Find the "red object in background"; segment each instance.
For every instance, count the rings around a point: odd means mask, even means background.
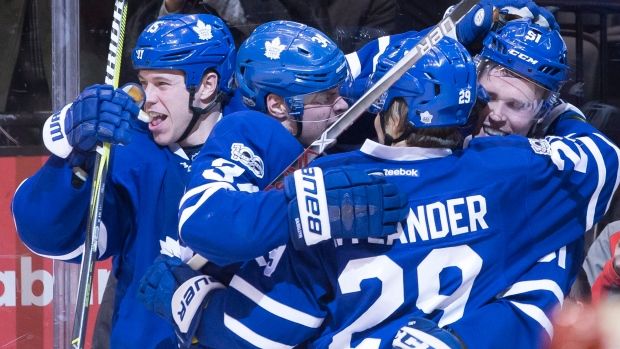
[[[45,155],[34,157],[0,157],[0,247],[0,349],[54,349],[53,331],[53,264],[52,260],[35,255],[20,240],[16,232],[10,209],[11,201],[16,189],[23,180],[32,175],[43,165],[47,158]],[[112,262],[108,261],[98,262],[95,267],[92,301],[90,309],[86,342],[86,348],[90,346],[96,316]],[[73,321],[73,319],[63,319],[62,321]]]

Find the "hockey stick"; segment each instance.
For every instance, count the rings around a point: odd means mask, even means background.
[[[451,30],[455,28],[456,24],[472,9],[478,4],[480,0],[463,0],[457,7],[421,39],[414,49],[410,51],[395,65],[375,84],[367,91],[346,111],[316,140],[275,179],[271,183],[265,190],[266,191],[274,188],[281,189],[283,185],[283,180],[286,175],[306,166],[317,157],[347,129],[383,94],[409,69],[425,54]],[[187,263],[193,270],[198,270],[209,261],[205,258],[196,253]]]
[[[71,344],[74,349],[80,349],[84,348],[87,325],[88,314],[91,298],[92,283],[94,266],[97,258],[97,252],[103,197],[110,155],[110,143],[106,143],[97,147],[90,200],[90,206],[87,222],[87,230],[85,238],[83,256],[81,265],[76,306]],[[119,79],[127,9],[127,0],[116,0],[114,10],[105,80],[105,83],[117,88]]]
[[[395,65],[375,84],[368,90],[348,109],[316,140],[274,180],[266,189],[281,188],[283,184],[283,180],[286,175],[306,166],[316,158],[346,130],[382,95],[408,70],[426,53],[450,31],[454,29],[456,25],[480,0],[463,0],[450,14],[441,21],[421,39],[414,49],[410,51]]]

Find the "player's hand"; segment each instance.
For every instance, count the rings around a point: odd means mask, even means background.
[[[407,326],[402,327],[398,332],[392,344],[394,349],[436,348],[439,349],[467,349],[462,341],[446,329],[439,328],[434,322],[423,318],[411,318]]]
[[[148,310],[153,311],[173,325],[177,336],[182,347],[188,348],[191,344],[204,308],[212,294],[215,290],[225,288],[222,284],[210,277],[192,269],[179,258],[161,254],[149,268],[141,280],[137,295],[137,300],[144,304]]]
[[[396,185],[385,180],[382,175],[370,175],[365,171],[351,167],[344,167],[323,171],[319,168],[313,167],[295,171],[292,176],[285,177],[284,189],[288,199],[289,223],[292,241],[296,248],[312,245],[325,240],[335,238],[358,238],[381,237],[395,233],[397,224],[405,219],[408,213],[407,196],[398,192]]]
[[[532,0],[481,0],[456,26],[456,31],[453,37],[466,46],[481,40],[487,35],[489,31],[494,30],[501,26],[510,20],[522,18],[531,19],[538,24],[537,20],[541,20],[539,25],[551,27],[551,21],[555,27],[557,24],[554,18],[548,11],[538,6]],[[452,6],[447,10],[445,15],[449,14],[455,6]],[[540,16],[542,10],[544,10],[544,15]]]
[[[138,116],[140,109],[132,97],[121,89],[114,90],[111,85],[95,85],[85,89],[72,104],[67,105],[48,119],[44,126],[44,142],[47,148],[54,154],[63,158],[68,158],[69,162],[72,167],[80,166],[90,158],[98,143],[109,142],[115,144],[128,144],[131,137],[130,119]]]
[[[72,166],[80,165],[95,148],[100,143],[107,142],[115,144],[128,144],[131,138],[131,127],[129,122],[132,117],[137,117],[139,109],[130,96],[119,88],[115,90],[109,85],[94,85],[84,90],[73,103],[67,112],[65,120],[65,128],[69,143],[74,148],[72,154],[68,157]]]

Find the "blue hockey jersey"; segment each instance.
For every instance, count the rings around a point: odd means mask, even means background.
[[[110,344],[112,348],[176,348],[176,338],[172,326],[162,318],[147,309],[135,299],[141,277],[160,253],[183,255],[183,249],[178,243],[177,222],[178,206],[188,180],[191,161],[176,143],[171,148],[158,146],[152,139],[149,132],[136,124],[133,129],[131,142],[125,146],[113,146],[103,202],[98,251],[98,259],[113,257],[113,272],[118,280],[117,284]],[[71,186],[72,171],[63,159],[51,155],[45,165],[34,175],[21,184],[15,194],[12,204],[12,211],[20,238],[34,253],[47,257],[70,262],[79,262],[82,256],[89,199],[92,183],[92,175],[79,190]]]
[[[314,348],[350,348],[364,344],[364,348],[391,348],[391,339],[411,316],[430,318],[440,325],[451,325],[471,348],[494,347],[488,337],[505,341],[505,333],[466,333],[475,318],[495,329],[503,329],[496,312],[508,311],[523,318],[542,319],[537,308],[527,303],[529,290],[541,290],[560,303],[567,286],[548,279],[549,275],[565,273],[559,276],[560,283],[567,283],[572,253],[580,253],[580,245],[569,249],[563,247],[577,240],[603,215],[618,184],[619,151],[613,144],[589,125],[575,120],[564,120],[558,126],[555,134],[567,136],[535,140],[517,136],[476,138],[466,149],[452,153],[448,150],[386,147],[369,141],[359,151],[325,157],[314,162],[322,168],[347,165],[381,172],[402,191],[409,193],[410,213],[399,232],[387,238],[362,240],[344,240],[296,252],[291,245],[282,246],[246,264],[233,279],[228,289],[215,292],[203,317],[198,338],[204,345],[217,348],[240,347],[290,348],[309,339]],[[501,343],[503,347],[538,347],[530,332],[511,333],[511,341]],[[549,300],[539,296],[535,302],[550,304]]]
[[[230,114],[221,120],[214,128],[194,163],[188,190],[182,200],[179,212],[179,231],[181,239],[196,252],[217,264],[221,265],[250,260],[286,243],[289,238],[287,230],[281,230],[288,226],[286,201],[284,193],[278,190],[262,191],[304,151],[303,147],[279,122],[265,114],[254,111],[245,111]]]

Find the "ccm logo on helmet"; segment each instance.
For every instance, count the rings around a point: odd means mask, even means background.
[[[538,60],[536,60],[523,53],[518,51],[514,49],[509,49],[508,52],[511,55],[517,57],[522,60],[528,63],[533,64],[537,64],[538,62]]]

